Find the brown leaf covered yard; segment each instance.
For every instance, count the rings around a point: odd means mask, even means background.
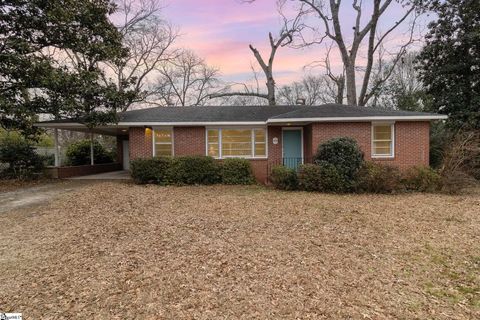
[[[0,311],[22,312],[25,319],[321,319],[379,319],[392,318],[471,319],[480,317],[480,198],[478,194],[455,196],[426,194],[384,195],[332,195],[296,192],[281,192],[253,186],[172,187],[138,186],[127,183],[102,182],[84,186],[43,206],[0,213]]]

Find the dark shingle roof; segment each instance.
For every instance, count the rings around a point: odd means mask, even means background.
[[[304,106],[292,111],[272,117],[272,119],[284,119],[307,118],[321,118],[354,117],[389,117],[412,116],[422,116],[437,115],[435,114],[427,113],[385,109],[366,107],[352,106],[336,104],[324,104],[326,105],[308,107]]]
[[[258,122],[264,122],[274,116],[298,110],[299,106],[198,106],[196,107],[161,107],[128,111],[121,115],[120,122]]]
[[[355,117],[401,117],[418,116],[425,117],[438,115],[430,113],[403,111],[376,108],[352,106],[336,104],[326,104],[319,106],[215,106],[187,107],[161,107],[128,111],[121,115],[120,122],[126,122],[130,123],[139,122],[166,122],[263,122],[269,120],[292,119],[333,118],[344,117],[348,118]]]
[[[339,120],[343,118],[347,120],[367,118],[372,119],[380,118],[403,119],[413,118],[424,119],[438,119],[446,117],[437,114],[394,110],[333,104],[327,104],[318,106],[301,106],[297,105],[283,106],[207,106],[185,107],[158,107],[128,111],[119,115],[119,124],[133,125],[138,124],[146,125],[150,123],[157,124],[170,124],[221,123],[259,122],[263,123],[278,122],[322,121],[323,118],[327,121]],[[44,126],[48,124],[75,124],[75,120],[71,119],[40,122],[37,126]]]

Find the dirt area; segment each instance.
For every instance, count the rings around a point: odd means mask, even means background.
[[[5,188],[3,192],[0,192],[0,214],[6,212],[17,209],[28,208],[41,205],[51,201],[63,193],[70,192],[82,186],[86,186],[86,182],[79,181],[57,180],[41,180],[37,181],[6,181],[11,183],[1,183]]]
[[[22,312],[26,319],[369,319],[480,319],[480,199],[478,195],[456,196],[412,194],[389,196],[365,195],[330,195],[296,192],[280,192],[257,187],[172,187],[138,186],[122,182],[105,182],[86,186],[60,196],[57,200],[33,210],[17,210],[0,214],[0,310],[10,312]]]

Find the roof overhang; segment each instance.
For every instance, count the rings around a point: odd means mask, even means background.
[[[265,121],[241,121],[237,122],[233,121],[179,122],[120,122],[116,124],[100,126],[90,129],[82,123],[66,122],[43,122],[37,123],[33,126],[45,128],[53,128],[73,131],[86,132],[91,132],[110,135],[121,135],[124,129],[131,127],[175,126],[262,126],[270,124],[279,124],[301,123],[305,124],[315,122],[360,122],[383,121],[419,121],[442,120],[448,119],[447,115],[428,115],[420,116],[383,116],[361,117],[329,117],[307,118],[272,118]]]
[[[359,122],[382,121],[418,121],[441,120],[448,119],[448,116],[444,115],[427,115],[423,116],[383,116],[361,117],[329,117],[307,118],[273,118],[268,120],[266,124],[275,123],[287,123],[310,122]]]

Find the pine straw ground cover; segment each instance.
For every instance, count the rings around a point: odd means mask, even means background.
[[[104,182],[87,186],[43,207],[0,214],[0,310],[22,312],[25,319],[267,319],[287,318],[336,319],[340,318],[369,319],[397,318],[402,319],[460,319],[480,317],[480,200],[479,195],[453,196],[420,194],[391,196],[369,195],[331,195],[295,192],[280,192],[257,187],[214,186],[210,187],[174,187],[138,186],[125,183]]]

